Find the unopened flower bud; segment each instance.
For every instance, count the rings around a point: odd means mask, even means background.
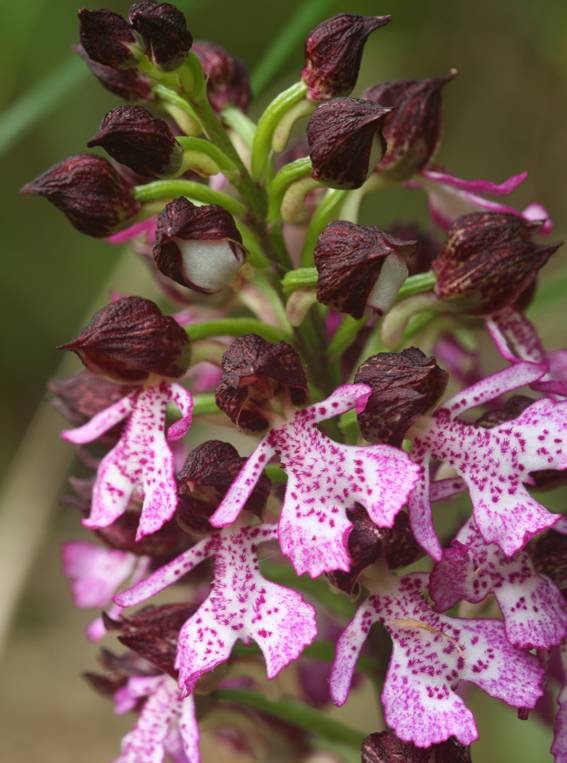
[[[174,603],[157,606],[148,606],[127,618],[123,617],[119,620],[113,620],[106,615],[105,624],[108,630],[117,631],[119,641],[145,659],[149,661],[163,672],[177,678],[175,662],[179,632],[184,623],[197,611],[195,606]]]
[[[475,423],[482,428],[490,429],[519,417],[536,400],[526,395],[512,395],[502,405],[492,408],[478,418]],[[557,469],[545,469],[531,472],[530,478],[535,488],[542,490],[549,490],[567,483],[567,471]]]
[[[190,532],[205,533],[212,531],[208,520],[220,503],[246,461],[230,443],[214,440],[210,440],[196,447],[189,455],[181,471],[177,476],[178,492],[180,499],[177,511],[177,522]],[[271,483],[266,476],[262,475],[244,507],[260,517],[270,493]]]
[[[54,165],[36,179],[26,184],[20,191],[24,194],[38,194],[45,197],[65,214],[74,227],[83,233],[96,237],[106,237],[134,217],[140,209],[140,205],[134,198],[133,185],[126,179],[104,158],[92,155],[77,155],[68,158]]]
[[[409,524],[409,518],[407,512],[398,512],[392,528],[379,528],[370,518],[364,508],[358,505],[348,513],[353,526],[348,539],[348,546],[352,561],[349,572],[336,571],[327,575],[333,585],[349,595],[356,593],[358,578],[366,568],[383,557],[390,569],[407,566],[419,559],[424,553],[415,539]]]
[[[77,427],[83,425],[98,413],[115,403],[133,391],[133,387],[108,381],[85,370],[75,375],[61,379],[53,379],[48,384],[48,388],[53,396],[51,402],[58,412],[66,418],[72,425]],[[123,425],[117,425],[103,435],[98,441],[102,444],[112,446],[117,442]]]
[[[81,9],[78,14],[80,26],[80,42],[89,58],[96,62],[116,69],[136,65],[136,58],[132,51],[132,46],[136,46],[136,39],[129,25],[123,17],[116,13],[108,10],[95,10]]]
[[[462,311],[474,315],[490,315],[514,303],[531,284],[540,269],[561,244],[541,246],[530,240],[531,233],[538,227],[538,223],[528,222],[510,213],[480,212],[465,215],[457,219],[449,229],[447,242],[443,250],[431,265],[437,277],[435,292],[439,298],[451,302]]]
[[[440,744],[436,744],[425,749],[417,747],[410,742],[405,742],[398,738],[393,732],[385,731],[369,735],[362,743],[362,754],[361,763],[471,763],[470,749],[462,745],[452,737]]]
[[[369,101],[346,98],[337,98],[319,106],[310,118],[307,131],[309,153],[313,167],[312,173],[314,178],[331,187],[342,189],[351,189],[360,187],[377,164],[382,152],[382,144],[379,132],[379,126],[384,117],[390,110]]]
[[[100,63],[91,59],[81,45],[77,45],[73,48],[83,59],[91,71],[104,88],[121,98],[128,101],[148,101],[153,99],[153,93],[150,79],[134,68],[126,69],[117,69]]]
[[[377,169],[397,181],[408,179],[425,167],[433,157],[440,142],[442,130],[442,107],[441,90],[457,73],[453,70],[447,76],[417,81],[401,81],[387,82],[367,90],[363,97],[381,106],[392,108],[381,124],[381,132],[386,145],[386,149]]]
[[[281,395],[289,396],[294,405],[303,405],[307,398],[307,381],[298,353],[291,345],[283,341],[273,344],[254,334],[236,338],[224,354],[222,361],[222,377],[216,389],[216,402],[220,409],[240,428],[246,431],[259,432],[267,428],[269,421],[262,409],[272,398]]]
[[[218,205],[197,206],[181,197],[169,202],[158,217],[156,239],[153,254],[156,266],[162,273],[180,284],[205,294],[211,294],[219,291],[231,282],[245,259],[246,251],[242,245],[242,238],[230,213]]]
[[[251,98],[251,91],[248,72],[244,64],[217,44],[211,42],[198,40],[193,44],[193,50],[198,57],[200,61],[207,80],[207,91],[209,102],[215,111],[220,112],[227,106],[233,106],[243,111],[247,111]]]
[[[119,106],[106,114],[97,133],[88,143],[88,147],[101,146],[117,161],[127,166],[139,175],[153,177],[174,173],[180,168],[183,156],[183,149],[175,139],[168,125],[164,120],[155,117],[142,106]]]
[[[139,0],[131,6],[129,13],[129,20],[133,27],[143,40],[146,54],[157,66],[166,71],[175,70],[183,63],[192,45],[192,36],[187,27],[185,16],[180,10],[170,3],[163,3],[152,0]]]
[[[307,86],[307,97],[313,101],[320,101],[351,94],[357,80],[364,46],[369,35],[375,30],[387,24],[391,20],[391,16],[364,16],[346,13],[337,15],[320,23],[308,36],[305,43],[305,63],[301,78]]]
[[[74,351],[89,370],[116,380],[133,383],[144,383],[152,374],[167,378],[180,377],[188,369],[190,349],[187,334],[172,317],[164,315],[152,301],[136,297],[125,297],[109,304],[97,312],[78,338],[62,346],[62,349]]]
[[[319,237],[314,253],[315,263],[318,272],[317,297],[319,301],[356,318],[361,318],[367,307],[381,314],[389,310],[408,274],[405,258],[415,249],[416,242],[394,238],[376,226],[363,226],[344,221],[337,221],[328,225]]]
[[[417,418],[427,412],[438,402],[448,384],[448,374],[437,365],[435,358],[426,356],[421,350],[412,347],[397,353],[379,353],[369,358],[358,368],[354,382],[367,384],[373,389],[364,411],[358,415],[358,421],[363,435],[369,442],[382,442],[397,446],[401,444],[405,434]]]

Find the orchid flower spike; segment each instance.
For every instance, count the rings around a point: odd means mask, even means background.
[[[272,428],[250,457],[210,521],[214,527],[223,527],[235,521],[271,457],[276,455],[289,476],[278,529],[280,547],[292,563],[298,575],[306,572],[313,578],[327,571],[350,570],[351,560],[348,548],[348,536],[352,527],[346,511],[358,503],[365,507],[374,523],[380,527],[392,527],[397,513],[403,507],[417,480],[420,470],[404,452],[387,445],[351,446],[333,442],[318,429],[317,424],[352,409],[363,411],[372,389],[366,384],[342,385],[326,400],[298,411],[286,423]]]
[[[486,619],[459,619],[437,614],[423,598],[428,582],[428,573],[416,573],[390,582],[384,591],[370,596],[361,606],[339,639],[330,683],[332,696],[336,704],[341,705],[346,701],[358,656],[373,624],[381,621],[393,640],[393,651],[381,698],[387,723],[401,740],[423,748],[442,742],[453,736],[463,745],[468,745],[477,739],[478,734],[473,715],[457,692],[459,681],[468,681],[475,684],[484,691],[514,707],[533,707],[542,693],[543,670],[536,657],[511,645],[508,641],[502,621]]]
[[[287,665],[298,657],[304,649],[316,636],[315,611],[297,592],[266,580],[261,574],[257,554],[258,545],[277,539],[277,528],[273,525],[260,525],[241,528],[230,528],[207,537],[139,584],[114,598],[119,606],[128,607],[142,602],[173,584],[210,556],[214,558],[214,576],[209,596],[180,630],[176,660],[182,697],[192,693],[199,678],[227,660],[237,639],[242,639],[245,643],[256,642],[264,655],[268,678],[273,678]]]
[[[429,466],[431,459],[450,465],[466,484],[472,503],[476,526],[486,543],[495,543],[508,557],[522,549],[531,538],[558,521],[560,515],[552,514],[531,497],[524,485],[531,484],[530,473],[542,469],[567,469],[567,403],[557,403],[549,399],[540,399],[525,409],[517,418],[490,429],[483,429],[455,418],[466,410],[494,399],[514,388],[534,382],[542,376],[545,369],[532,363],[519,363],[481,381],[453,397],[429,419],[422,419],[414,429],[415,435],[411,455],[423,468],[423,478],[410,498],[409,505],[410,518],[415,537],[425,550],[436,560],[441,560],[442,550],[432,523]]]

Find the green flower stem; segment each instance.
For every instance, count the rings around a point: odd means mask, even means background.
[[[157,83],[152,88],[153,92],[166,110],[170,111],[167,107],[174,107],[171,110],[172,115],[179,113],[186,118],[187,125],[187,131],[192,134],[196,131],[200,131],[199,121],[193,109],[186,99],[181,96],[173,89],[161,83]],[[184,124],[180,125],[185,128]]]
[[[209,141],[201,138],[178,136],[177,141],[184,150],[204,154],[211,159],[226,176],[230,180],[238,174],[238,168],[234,162],[217,146]]]
[[[291,335],[283,329],[266,324],[254,318],[229,318],[209,321],[207,321],[197,324],[192,324],[186,327],[186,332],[191,340],[198,340],[211,337],[228,336],[237,337],[252,333],[256,334],[271,342],[286,341],[292,341]]]
[[[317,270],[314,268],[300,268],[287,272],[282,281],[282,286],[285,294],[289,294],[294,291],[301,288],[312,288],[317,286],[318,274]],[[433,272],[429,271],[408,277],[400,289],[396,299],[397,302],[425,291],[429,291],[435,286],[436,278]]]
[[[194,416],[216,414],[222,413],[216,404],[214,393],[205,393],[194,396],[193,413]]]
[[[268,190],[269,205],[268,210],[268,223],[273,223],[281,218],[281,207],[284,196],[289,187],[296,182],[306,177],[311,177],[312,165],[310,157],[302,157],[284,166],[276,175],[269,185]]]
[[[272,139],[272,148],[275,154],[281,153],[287,146],[291,132],[296,122],[300,119],[311,115],[318,105],[306,99],[300,101],[293,106],[285,113],[275,129]]]
[[[222,116],[223,120],[244,142],[248,147],[252,146],[256,129],[256,124],[243,112],[239,109],[233,106],[227,106],[222,111]]]
[[[268,464],[265,469],[266,476],[273,482],[277,484],[287,484],[287,475],[281,467],[276,464]]]
[[[287,699],[283,698],[276,701],[270,700],[258,693],[242,689],[218,689],[213,695],[218,699],[250,707],[284,721],[315,735],[331,741],[338,742],[359,749],[366,734],[349,727],[295,699]]]
[[[268,106],[262,115],[258,123],[252,147],[251,168],[252,177],[256,180],[261,180],[265,175],[268,164],[272,146],[272,139],[277,126],[288,110],[304,99],[307,89],[306,85],[300,81],[278,95]]]
[[[338,363],[341,357],[346,350],[354,341],[358,333],[368,322],[368,317],[363,317],[357,320],[349,315],[346,315],[329,343],[327,353],[330,362],[334,364]]]
[[[186,180],[158,180],[139,186],[135,186],[134,195],[137,200],[141,202],[160,200],[170,200],[179,196],[184,196],[193,200],[209,204],[218,204],[237,217],[244,217],[247,212],[246,207],[237,199],[223,192],[214,190],[203,184]]]
[[[407,298],[423,292],[430,291],[436,285],[436,277],[434,273],[430,271],[429,272],[416,274],[408,277],[400,289],[395,302],[399,302]]]
[[[346,198],[348,192],[344,190],[334,189],[330,189],[326,194],[323,200],[313,215],[307,230],[304,246],[301,256],[300,263],[302,267],[310,267],[313,263],[313,255],[318,238],[320,234],[331,220],[339,214],[340,209]]]

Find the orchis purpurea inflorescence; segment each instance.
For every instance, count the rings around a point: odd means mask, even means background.
[[[89,475],[72,481],[83,523],[96,538],[65,543],[62,561],[77,607],[100,610],[87,632],[93,642],[112,632],[127,651],[101,653],[104,674],[87,674],[93,687],[113,698],[117,713],[135,712],[134,728],[124,737],[117,763],[200,762],[200,725],[212,744],[260,761],[352,760],[471,761],[479,732],[467,696],[476,688],[527,715],[546,690],[558,693],[552,750],[556,763],[567,763],[567,702],[560,664],[567,638],[567,519],[546,506],[545,486],[560,484],[567,467],[567,350],[547,351],[524,312],[557,244],[540,239],[552,230],[548,213],[536,202],[522,211],[488,197],[512,194],[526,172],[499,183],[456,178],[433,163],[441,141],[443,89],[457,74],[379,83],[353,98],[362,53],[369,36],[378,44],[391,17],[342,14],[322,22],[306,37],[304,66],[297,81],[268,105],[256,123],[245,114],[252,92],[245,65],[214,42],[194,40],[183,13],[170,3],[137,0],[126,18],[107,10],[80,11],[80,53],[103,86],[130,103],[110,109],[90,143],[110,156],[83,154],[60,161],[22,189],[49,199],[80,232],[130,246],[154,273],[160,305],[140,296],[115,296],[64,349],[74,351],[87,370],[50,384],[56,406],[72,425],[61,436],[76,445]],[[359,213],[363,196],[395,187],[426,192],[434,233],[406,219],[392,227],[361,224]],[[325,703],[344,704],[351,688],[367,679],[380,694],[387,729],[373,723],[364,734],[325,714]],[[481,331],[490,335],[502,359],[491,369],[479,352]],[[307,117],[306,136],[288,146],[293,126]],[[177,601],[164,605],[153,598],[166,589]],[[285,668],[287,677],[266,688]]]

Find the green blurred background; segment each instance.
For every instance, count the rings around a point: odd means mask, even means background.
[[[68,453],[54,434],[60,422],[46,413],[38,420],[37,412],[45,403],[45,385],[61,361],[55,346],[75,335],[89,310],[105,301],[110,283],[126,291],[148,294],[142,265],[113,247],[78,234],[60,213],[41,199],[18,197],[17,189],[57,160],[82,151],[106,111],[119,103],[75,62],[70,47],[77,39],[76,0],[0,0],[0,154],[2,161],[3,278],[0,305],[2,331],[2,432],[0,460],[8,490],[0,517],[0,592],[7,613],[14,597],[20,601],[3,653],[0,707],[0,760],[16,763],[32,761],[102,763],[117,755],[119,734],[131,722],[113,718],[111,708],[84,686],[77,674],[94,664],[94,649],[81,640],[88,614],[74,612],[59,570],[58,547],[61,539],[76,535],[77,519],[69,509],[57,509],[52,498],[60,489]],[[347,2],[329,4],[330,14],[340,11],[394,15],[394,23],[370,38],[365,54],[359,89],[387,79],[432,77],[456,66],[460,77],[445,90],[445,136],[438,161],[456,175],[501,180],[526,168],[531,176],[512,201],[521,207],[536,199],[547,207],[556,221],[555,239],[566,237],[564,174],[567,156],[567,46],[567,3],[563,0],[396,0]],[[275,43],[284,25],[300,11],[309,12],[308,3],[291,0],[281,3],[254,0],[176,0],[186,13],[195,37],[214,40],[244,60],[252,71]],[[478,707],[482,740],[476,748],[475,762],[502,763],[548,761],[549,733],[537,724],[516,721],[513,714],[495,702],[483,702],[471,700]],[[426,219],[424,199],[418,194],[395,192],[373,201],[363,210],[367,220],[383,225],[392,220]],[[557,291],[536,319],[551,348],[565,345],[565,301]],[[302,44],[297,43],[251,111],[254,117],[270,97],[298,77],[302,62]],[[545,273],[549,283],[557,283],[567,263],[561,252]],[[375,727],[374,707],[365,714],[358,711],[353,724],[369,732]],[[106,2],[103,7],[126,12],[127,2]]]

